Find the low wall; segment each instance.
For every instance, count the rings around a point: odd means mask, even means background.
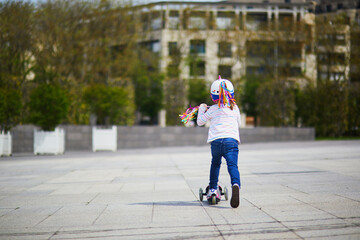
[[[205,145],[209,128],[201,127],[188,128],[179,126],[175,127],[140,126],[135,126],[131,127],[125,126],[117,126],[118,138],[117,149],[136,148],[145,148],[169,146]],[[255,128],[240,128],[241,143],[284,141],[310,141],[315,139],[315,132],[314,128],[292,128],[259,127]],[[61,127],[65,129],[65,151],[92,151],[92,126],[86,126],[66,125]],[[20,153],[33,152],[33,137],[35,127],[31,125],[19,125],[12,130],[13,142],[13,153]]]

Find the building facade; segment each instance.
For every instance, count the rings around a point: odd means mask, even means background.
[[[283,77],[296,80],[305,76],[310,79],[317,79],[316,57],[313,50],[314,44],[307,40],[307,35],[314,28],[314,15],[310,10],[313,6],[310,2],[303,0],[288,0],[250,1],[234,0],[232,1],[206,2],[183,2],[169,1],[153,3],[140,6],[142,29],[145,32],[143,42],[151,50],[159,54],[161,71],[169,73],[181,79],[202,78],[210,83],[220,75],[225,78],[236,79],[249,74],[258,75],[268,75],[272,77]],[[178,68],[180,71],[171,71]]]
[[[325,41],[319,41],[320,48],[318,60],[318,78],[321,79],[328,78],[332,80],[337,80],[348,79],[352,82],[360,82],[360,4],[360,0],[316,0],[314,6],[315,6],[314,11],[319,22],[329,22],[334,28],[329,28],[327,33],[319,31]],[[331,65],[328,67],[323,65],[327,62],[331,63],[326,65]],[[343,17],[340,22],[338,20],[339,16]]]

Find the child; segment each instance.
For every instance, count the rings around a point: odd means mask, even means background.
[[[215,193],[218,198],[219,194],[217,191],[218,185],[218,180],[222,156],[226,159],[229,175],[230,173],[232,188],[232,195],[230,204],[233,208],[237,208],[239,204],[240,175],[238,169],[238,145],[240,142],[239,132],[240,120],[240,112],[234,100],[234,89],[232,84],[229,80],[223,79],[219,76],[219,79],[214,81],[211,86],[211,91],[210,91],[212,99],[216,104],[211,106],[208,110],[206,104],[201,104],[198,111],[197,123],[200,127],[210,120],[210,125],[207,142],[211,143],[211,147],[212,159],[210,172],[209,192],[210,196]]]

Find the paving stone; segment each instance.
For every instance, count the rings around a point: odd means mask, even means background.
[[[194,239],[198,238],[209,239],[360,239],[360,141],[322,141],[320,142],[291,142],[252,144],[240,144],[239,165],[242,183],[239,208],[233,209],[225,199],[215,206],[209,205],[205,200],[200,203],[198,193],[200,187],[205,189],[208,183],[211,158],[209,146],[121,150],[114,153],[104,152],[91,153],[83,152],[69,152],[60,156],[22,156],[0,159],[0,239]],[[231,196],[230,181],[225,160],[223,160],[219,180],[220,185],[228,188]]]

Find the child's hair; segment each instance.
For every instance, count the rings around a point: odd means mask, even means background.
[[[232,110],[233,110],[235,105],[236,105],[236,103],[234,99],[230,99],[230,107],[228,107]],[[219,102],[219,100],[214,100],[214,101],[217,105]]]
[[[231,99],[230,102],[230,109],[233,110],[233,109],[236,104],[234,99]]]
[[[225,79],[222,79],[220,75],[219,74],[219,79],[214,81],[211,86],[210,91],[211,97],[214,102],[218,104],[219,108],[222,106],[227,107],[229,107],[232,111],[235,105],[236,105],[234,97],[234,88],[232,84],[229,80]]]

